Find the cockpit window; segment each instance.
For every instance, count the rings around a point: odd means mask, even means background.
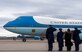
[[[15,20],[21,20],[21,17],[20,17]]]

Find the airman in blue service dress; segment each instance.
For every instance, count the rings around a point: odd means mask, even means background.
[[[62,29],[59,29],[59,32],[57,34],[57,39],[59,50],[57,51],[62,51],[63,47],[63,38],[64,32],[62,32]]]
[[[53,49],[54,37],[54,36],[53,32],[57,30],[50,25],[49,26],[49,27],[46,31],[46,37],[48,41],[48,51],[52,51]]]
[[[73,38],[75,45],[75,51],[79,51],[79,44],[81,43],[80,40],[79,33],[81,33],[81,31],[76,28],[75,29],[73,32]]]

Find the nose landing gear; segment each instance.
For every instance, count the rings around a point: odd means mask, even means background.
[[[26,42],[26,38],[24,38],[23,37],[22,42]]]

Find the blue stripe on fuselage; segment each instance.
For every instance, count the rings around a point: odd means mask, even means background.
[[[12,27],[10,26],[17,27],[44,27],[48,26],[44,24],[40,24],[36,22],[33,18],[33,16],[21,16],[16,19],[16,20],[9,22],[5,25],[4,26],[4,27],[8,26],[6,27]]]
[[[33,16],[21,16],[19,17],[15,20],[7,23],[7,24],[4,25],[4,27],[47,27],[49,25],[44,24],[40,24],[36,22],[33,18]],[[73,28],[77,27],[78,28],[82,28],[82,25],[54,25],[56,24],[52,25],[57,28]]]

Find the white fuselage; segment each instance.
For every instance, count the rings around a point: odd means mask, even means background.
[[[69,20],[65,19],[67,20],[63,19],[60,19],[47,17],[35,16],[22,16],[13,21],[11,21],[4,25],[5,26],[3,27],[9,31],[20,34],[25,35],[36,35],[40,36],[41,34],[45,34],[46,30],[49,24],[50,25],[51,25],[56,28],[82,28],[82,20]]]

